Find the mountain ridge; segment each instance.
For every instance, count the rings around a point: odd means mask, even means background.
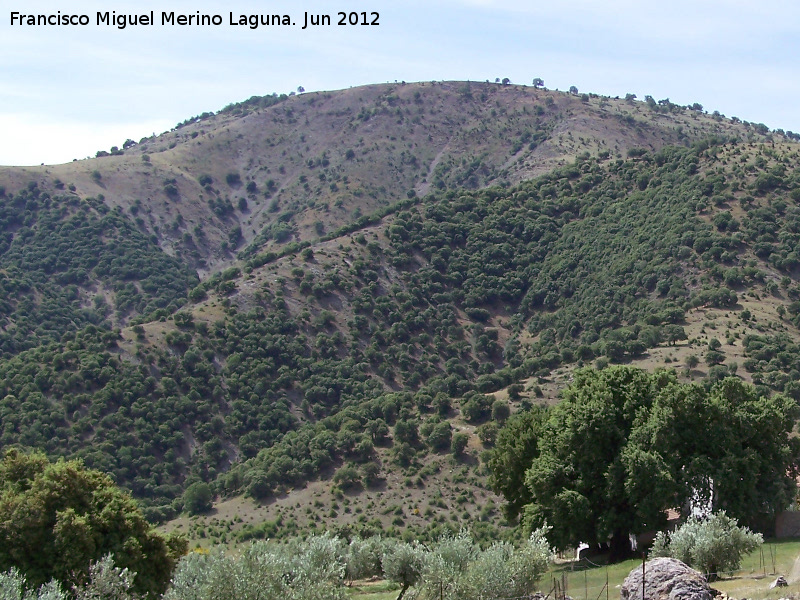
[[[171,132],[130,145],[118,154],[47,167],[0,168],[0,183],[11,192],[35,180],[43,190],[52,189],[53,179],[74,185],[80,197],[103,195],[109,205],[142,212],[140,227],[158,238],[162,250],[191,262],[201,275],[225,269],[237,252],[256,242],[255,250],[276,248],[287,241],[311,241],[409,194],[425,195],[434,186],[478,188],[499,183],[514,184],[572,161],[579,153],[608,151],[611,156],[625,156],[628,150],[690,142],[722,132],[764,140],[755,128],[668,103],[652,105],[585,94],[579,96],[524,86],[463,82],[434,82],[414,84],[384,84],[331,92],[314,92],[281,99],[263,108],[255,99],[178,126]]]

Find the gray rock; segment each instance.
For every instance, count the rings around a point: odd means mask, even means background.
[[[775,581],[774,581],[770,584],[769,589],[774,589],[780,587],[787,587],[788,583],[784,576],[783,577],[782,575],[777,577]]]
[[[644,599],[642,597],[642,567],[638,566],[632,570],[623,583],[620,592],[620,600],[712,600],[714,594],[702,574],[676,559],[660,557],[646,562],[645,567]]]

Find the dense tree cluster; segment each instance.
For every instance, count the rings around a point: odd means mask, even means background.
[[[573,547],[582,541],[596,544],[611,541],[612,552],[624,553],[629,534],[661,529],[665,523],[665,509],[683,506],[690,501],[721,510],[747,524],[764,527],[772,516],[792,503],[797,485],[794,480],[800,445],[790,436],[799,410],[795,402],[784,396],[761,396],[753,386],[731,377],[710,388],[677,382],[674,372],[660,371],[652,374],[630,367],[613,367],[601,371],[578,370],[573,383],[565,390],[562,402],[549,410],[546,420],[517,418],[509,423],[507,432],[501,433],[492,461],[495,488],[507,496],[513,512],[523,509],[525,522],[531,527],[546,522],[552,525],[551,539],[558,548]],[[512,436],[524,423],[527,440],[536,439],[536,445]],[[516,488],[523,470],[526,492]]]
[[[72,195],[52,197],[34,183],[12,195],[0,195],[0,354],[5,357],[42,343],[61,339],[62,335],[90,324],[105,325],[113,319],[118,322],[161,309],[167,314],[184,302],[188,292],[197,282],[197,277],[187,266],[162,252],[156,244],[117,209],[110,209],[101,198],[82,200]]]
[[[736,307],[741,286],[763,285],[792,299],[785,319],[795,319],[800,291],[792,282],[799,179],[784,157],[765,147],[732,161],[741,146],[722,139],[690,147],[637,152],[630,160],[580,157],[576,163],[516,187],[437,192],[425,198],[408,198],[331,235],[353,240],[336,261],[322,264],[320,252],[302,244],[288,244],[281,259],[290,272],[249,293],[253,269],[270,268],[279,255],[256,255],[249,262],[217,273],[190,290],[195,278],[101,199],[51,198],[33,186],[0,200],[3,228],[0,285],[7,292],[0,304],[9,325],[0,332],[7,356],[0,364],[0,445],[23,444],[57,455],[79,456],[147,501],[149,518],[165,518],[182,509],[184,499],[198,511],[205,503],[183,491],[199,481],[210,485],[212,494],[247,493],[261,499],[335,467],[349,485],[370,485],[385,466],[375,462],[375,446],[392,446],[388,459],[405,469],[427,451],[460,453],[466,443],[444,420],[458,410],[489,444],[509,410],[486,395],[530,376],[546,376],[560,364],[627,361],[658,345],[685,340],[685,314],[691,307]],[[747,368],[758,382],[796,397],[800,378],[790,340],[765,334],[746,338]],[[166,345],[153,342],[139,324],[133,357],[125,357],[108,319],[164,319]],[[221,310],[211,319],[188,309],[175,313],[187,293],[192,300],[217,302]],[[508,508],[514,513],[529,501],[515,471],[502,486],[520,490]],[[787,276],[780,289],[767,276],[754,254]],[[518,451],[523,456],[538,442],[523,436]],[[709,347],[709,365],[725,358]],[[347,318],[330,309],[339,304],[348,308]],[[742,209],[734,217],[730,206],[737,198]],[[379,224],[379,235],[361,229]]]

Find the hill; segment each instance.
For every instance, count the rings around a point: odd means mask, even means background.
[[[636,102],[585,94],[580,96],[523,86],[460,82],[373,85],[335,92],[259,97],[187,120],[168,133],[98,152],[99,158],[46,167],[0,168],[0,185],[13,192],[35,181],[41,190],[51,194],[66,185],[79,198],[102,196],[109,208],[120,207],[145,234],[155,236],[161,249],[197,269],[201,275],[222,270],[241,252],[247,255],[293,242],[312,241],[408,196],[423,196],[434,190],[512,185],[570,163],[583,152],[623,158],[631,148],[656,150],[666,145],[685,144],[714,135],[734,135],[742,139],[763,139],[767,128],[726,119],[665,101]]]
[[[28,294],[4,308],[4,352],[0,366],[0,445],[21,444],[75,457],[108,472],[147,503],[153,520],[175,517],[189,484],[205,480],[222,498],[244,494],[266,504],[261,514],[274,525],[244,535],[333,523],[366,532],[394,526],[422,536],[459,522],[499,522],[479,458],[510,411],[553,400],[575,365],[625,362],[682,368],[683,377],[711,382],[733,372],[770,390],[800,396],[800,368],[795,363],[800,301],[796,247],[800,193],[797,146],[780,134],[665,102],[638,102],[489,84],[448,83],[375,86],[334,93],[251,100],[127,148],[124,154],[50,167],[1,170],[5,283]],[[245,525],[234,500],[225,535]],[[225,231],[240,226],[243,235],[235,244]]]

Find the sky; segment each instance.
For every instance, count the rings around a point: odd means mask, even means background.
[[[800,132],[800,4],[793,0],[677,0],[654,2],[647,0],[527,0],[343,0],[331,1],[197,0],[0,0],[0,165],[56,164],[95,155],[97,151],[167,130],[186,119],[256,95],[288,93],[302,86],[310,92],[397,81],[465,80],[482,81],[508,77],[512,83],[530,85],[537,76],[549,88],[621,96],[630,93],[684,104],[701,103],[706,110],[786,130]],[[12,13],[59,16],[88,15],[89,26],[12,25]],[[221,26],[161,26],[161,13],[220,15]],[[154,25],[117,27],[95,23],[98,11],[122,14],[154,14]],[[230,24],[231,13],[236,22],[241,15],[286,14],[295,25],[250,27]],[[341,12],[366,12],[370,22],[378,13],[377,25],[337,25]],[[302,28],[307,15],[331,15],[331,25]]]

